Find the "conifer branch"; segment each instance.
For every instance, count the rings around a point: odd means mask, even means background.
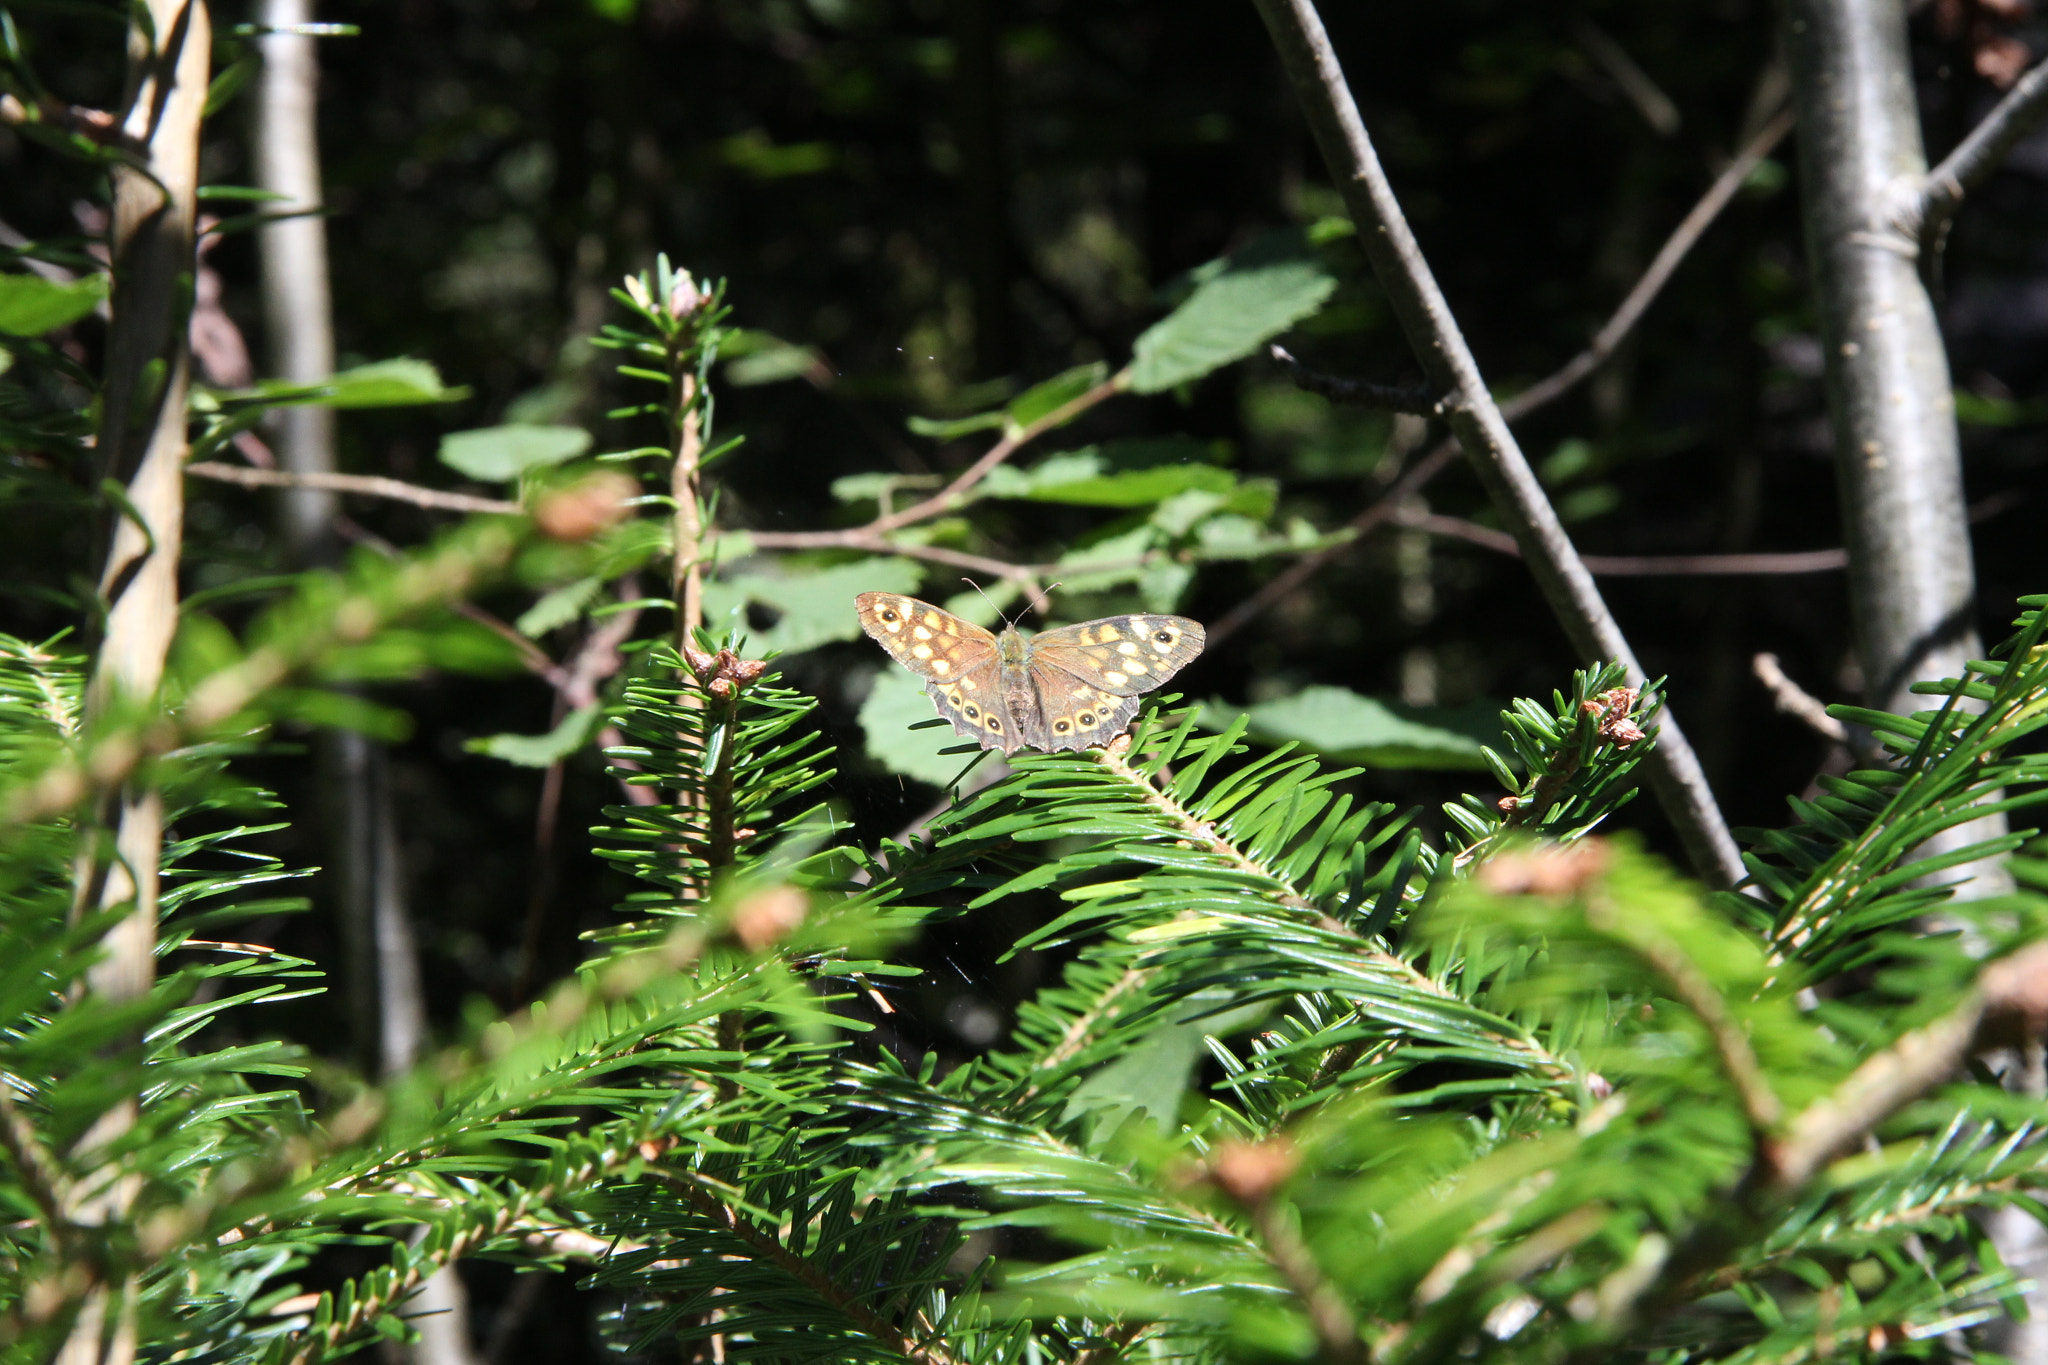
[[[762,1259],[772,1263],[817,1295],[873,1339],[890,1347],[915,1365],[957,1365],[956,1358],[936,1344],[927,1324],[927,1336],[914,1339],[882,1318],[857,1293],[842,1284],[810,1258],[790,1250],[781,1240],[743,1215],[721,1189],[697,1174],[651,1165],[644,1174],[675,1191],[712,1224],[745,1243]]]

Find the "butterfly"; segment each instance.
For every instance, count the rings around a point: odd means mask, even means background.
[[[927,690],[938,710],[963,735],[1010,755],[1023,747],[1051,751],[1102,745],[1123,732],[1138,709],[1140,695],[1160,686],[1200,654],[1205,644],[1205,628],[1191,619],[1173,615],[1137,614],[1099,619],[1026,636],[1007,626],[999,635],[914,598],[871,591],[855,598],[861,625],[893,658],[927,681]]]

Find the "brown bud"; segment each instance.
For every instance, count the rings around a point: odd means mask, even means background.
[[[1510,794],[1501,797],[1495,803],[1498,810],[1505,815],[1511,814],[1520,809],[1521,800],[1517,795]]]
[[[1971,64],[1978,75],[1999,89],[2007,89],[2014,85],[2031,60],[2029,49],[2023,41],[2009,35],[1994,35],[1983,38],[1976,44]]]
[[[729,674],[737,685],[744,687],[758,680],[768,668],[766,661],[756,660],[735,660],[729,670]]]
[[[1601,735],[1620,748],[1627,748],[1645,738],[1645,732],[1631,719],[1623,717],[1602,726],[1600,730]]]
[[[545,536],[562,541],[584,541],[624,521],[630,514],[629,501],[640,492],[633,478],[614,470],[601,470],[586,476],[575,483],[543,492],[537,500],[532,513],[536,526]]]
[[[682,646],[682,654],[687,664],[700,683],[708,682],[715,672],[717,656],[697,647],[693,641],[685,640]]]
[[[742,900],[732,913],[731,926],[734,935],[749,952],[762,952],[784,939],[801,925],[808,913],[808,900],[803,892],[793,887],[778,886],[753,893]]]
[[[1291,1141],[1282,1135],[1261,1142],[1253,1143],[1232,1140],[1219,1143],[1209,1160],[1209,1175],[1214,1184],[1232,1199],[1247,1205],[1262,1203],[1293,1175],[1299,1164],[1297,1153]]]
[[[734,694],[736,689],[732,681],[727,676],[714,676],[706,686],[706,690],[714,697],[722,701],[730,699]]]
[[[1611,848],[1602,840],[1584,839],[1571,844],[1507,850],[1480,866],[1475,879],[1483,889],[1498,895],[1535,895],[1560,898],[1577,894],[1602,874],[1612,862]]]

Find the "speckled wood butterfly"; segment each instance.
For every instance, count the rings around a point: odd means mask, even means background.
[[[1105,618],[1025,636],[1007,626],[999,635],[916,599],[885,593],[864,593],[856,598],[861,625],[898,661],[923,678],[940,715],[985,748],[1059,750],[1102,745],[1123,732],[1138,709],[1140,695],[1157,688],[1200,654],[1206,638],[1201,624],[1181,616],[1141,614]]]

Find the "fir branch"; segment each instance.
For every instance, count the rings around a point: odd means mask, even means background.
[[[678,1192],[686,1202],[717,1227],[745,1243],[759,1258],[773,1264],[817,1295],[873,1339],[884,1344],[916,1365],[957,1365],[955,1358],[937,1344],[929,1322],[919,1322],[925,1333],[920,1338],[907,1335],[882,1318],[854,1290],[841,1284],[809,1258],[790,1250],[782,1241],[744,1216],[720,1187],[696,1174],[652,1164],[644,1174]]]
[[[67,812],[93,793],[112,789],[127,781],[145,762],[215,733],[260,702],[265,694],[311,671],[333,650],[364,642],[393,622],[466,595],[509,563],[524,537],[502,523],[484,523],[446,538],[431,550],[399,567],[387,581],[331,604],[323,619],[309,622],[289,638],[256,648],[240,661],[199,681],[178,713],[120,720],[106,730],[90,735],[83,750],[52,763],[33,780],[16,787],[0,805],[0,828],[31,823]]]

